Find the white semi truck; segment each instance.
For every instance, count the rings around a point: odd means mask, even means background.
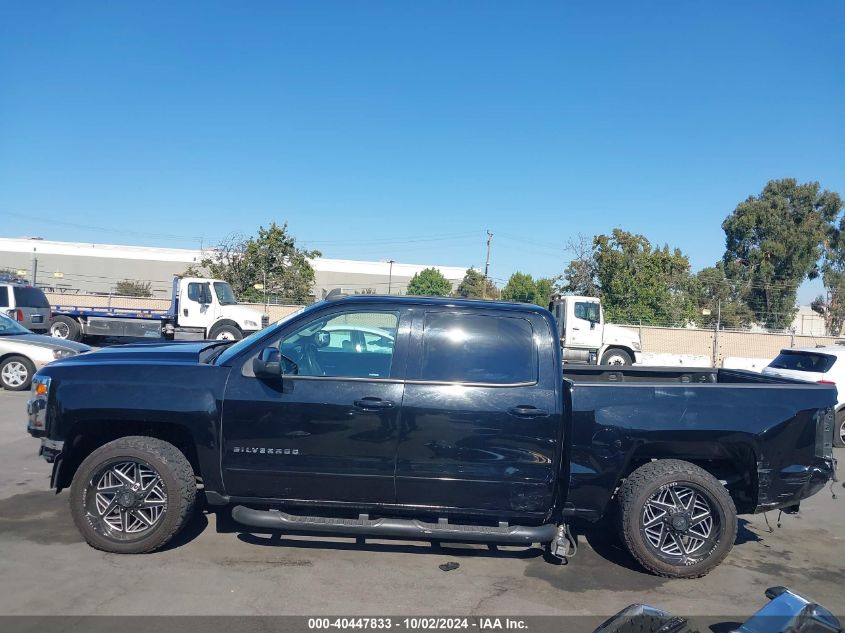
[[[167,310],[61,305],[53,305],[49,331],[53,337],[77,341],[86,336],[101,336],[113,338],[184,339],[223,339],[238,340],[266,326],[269,318],[260,312],[237,304],[234,293],[230,285],[223,280],[176,276],[173,281],[171,304]]]
[[[565,295],[557,295],[552,298],[549,308],[556,318],[564,363],[615,365],[630,365],[636,362],[641,351],[641,344],[639,335],[631,330],[605,322],[600,299],[593,297]]]

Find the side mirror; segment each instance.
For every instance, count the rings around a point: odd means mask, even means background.
[[[322,330],[315,334],[315,343],[316,347],[321,348],[327,347],[330,343],[330,332]]]
[[[590,323],[590,328],[591,330],[595,329],[597,321],[591,320]]]
[[[281,355],[278,349],[269,347],[262,350],[258,357],[253,360],[253,371],[256,377],[261,378],[278,378],[282,376]]]

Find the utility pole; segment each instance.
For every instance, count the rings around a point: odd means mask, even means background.
[[[486,292],[487,288],[489,271],[491,248],[491,245],[493,234],[489,229],[486,232],[488,237],[487,238],[487,253],[485,267],[484,279],[482,291],[482,298],[486,299]]]
[[[393,265],[395,262],[395,260],[391,259],[389,261],[388,259],[389,267],[389,276],[388,295],[392,294],[392,269]]]
[[[31,279],[30,283],[33,287],[36,285],[37,267],[37,263],[36,250],[37,249],[33,248],[31,263]]]

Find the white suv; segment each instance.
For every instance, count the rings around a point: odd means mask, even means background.
[[[767,367],[762,370],[762,374],[804,380],[813,382],[835,384],[837,389],[836,427],[834,433],[834,446],[845,447],[845,346],[829,346],[827,347],[783,349],[780,353]]]

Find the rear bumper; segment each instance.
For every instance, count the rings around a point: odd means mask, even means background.
[[[758,483],[759,489],[758,504],[755,509],[756,513],[793,506],[820,491],[830,481],[836,478],[837,461],[834,457],[822,459],[817,459],[813,465],[794,465],[783,468],[773,477],[771,472],[758,470]]]

